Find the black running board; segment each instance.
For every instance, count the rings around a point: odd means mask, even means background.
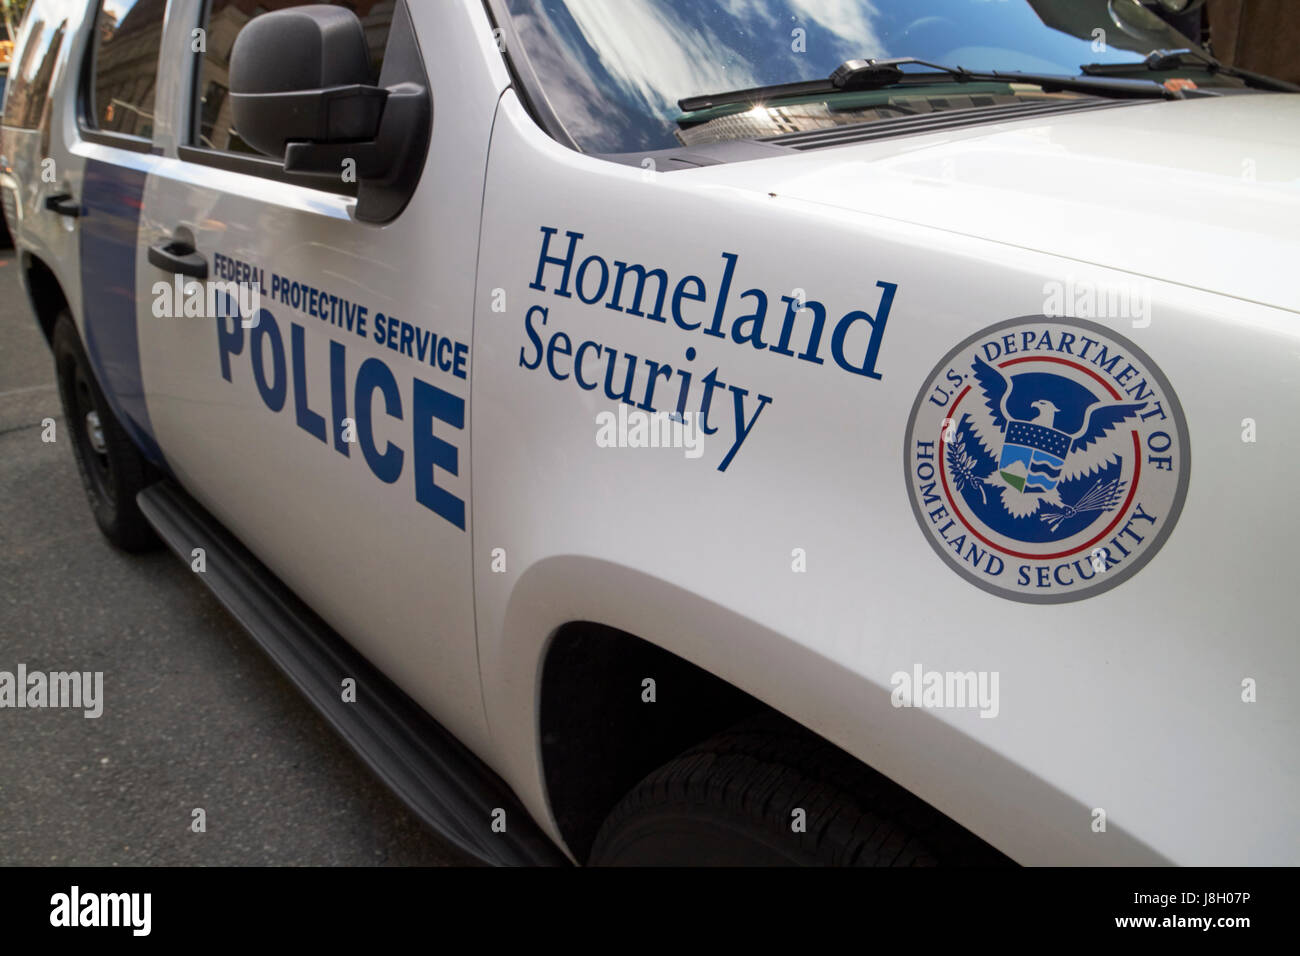
[[[141,492],[136,500],[142,512],[169,548],[189,564],[194,547],[205,548],[206,571],[197,576],[362,759],[420,818],[457,847],[486,862],[499,865],[562,865],[570,862],[540,830],[505,782],[316,615],[192,498],[172,482],[166,480]],[[343,678],[356,678],[357,699],[349,704],[340,699]],[[491,829],[493,809],[506,809],[507,830],[502,834]]]

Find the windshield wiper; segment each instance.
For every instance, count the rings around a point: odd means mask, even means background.
[[[874,90],[910,82],[933,82],[936,75],[945,75],[960,83],[992,81],[1036,85],[1046,92],[1069,91],[1119,98],[1183,99],[1182,91],[1170,90],[1153,80],[1082,76],[1068,76],[999,71],[979,72],[936,64],[910,57],[886,59],[849,60],[842,64],[825,80],[804,81],[687,97],[678,101],[679,108],[685,113],[726,105],[757,104],[773,99]],[[900,67],[905,64],[922,66],[938,72],[906,73]]]
[[[1300,86],[1287,81],[1222,63],[1206,52],[1186,48],[1175,50],[1154,50],[1141,62],[1103,64],[1099,63],[1081,65],[1081,72],[1090,76],[1108,76],[1126,74],[1139,70],[1170,71],[1188,68],[1199,68],[1212,75],[1221,74],[1243,80],[1247,85],[1262,89],[1283,92],[1300,92]]]

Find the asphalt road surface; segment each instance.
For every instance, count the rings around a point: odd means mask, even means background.
[[[184,565],[168,551],[133,557],[115,550],[99,534],[84,498],[59,404],[50,354],[24,299],[13,249],[0,250],[0,669],[104,671],[103,716],[88,720],[81,711],[0,708],[0,865],[463,865],[473,861],[425,827],[385,788],[312,710]],[[41,421],[56,420],[56,442],[42,442]],[[192,832],[193,809],[206,813],[206,832]]]

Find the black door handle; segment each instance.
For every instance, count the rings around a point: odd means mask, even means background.
[[[151,264],[165,271],[192,277],[201,280],[206,280],[208,276],[208,265],[204,257],[189,244],[175,240],[170,240],[153,245],[148,248],[148,259]]]
[[[53,195],[47,196],[44,203],[45,208],[60,215],[75,218],[80,216],[80,204],[68,193],[60,193]]]

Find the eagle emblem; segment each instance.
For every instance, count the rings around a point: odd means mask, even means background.
[[[1096,473],[1123,453],[1124,434],[1116,428],[1146,407],[1146,402],[1098,401],[1086,406],[1081,427],[1071,432],[1057,427],[1056,418],[1061,409],[1046,396],[1030,401],[1031,417],[1018,419],[1010,410],[1014,383],[1000,371],[976,355],[971,368],[983,396],[983,407],[962,417],[974,437],[998,465],[987,475],[965,475],[966,482],[978,481],[999,491],[1003,508],[1011,515],[1019,518],[1037,514],[1052,526],[1083,511],[1110,511],[1121,498],[1125,483],[1118,479],[1098,483],[1070,504],[1063,504],[1057,487],[1063,482]]]
[[[917,393],[905,437],[905,471],[914,515],[928,543],[949,567],[984,591],[1023,603],[1048,604],[1075,601],[1112,589],[1136,573],[1156,553],[1172,531],[1186,495],[1190,457],[1186,423],[1176,395],[1158,367],[1137,345],[1100,323],[1072,317],[1026,316],[986,327],[965,339],[938,362]]]

